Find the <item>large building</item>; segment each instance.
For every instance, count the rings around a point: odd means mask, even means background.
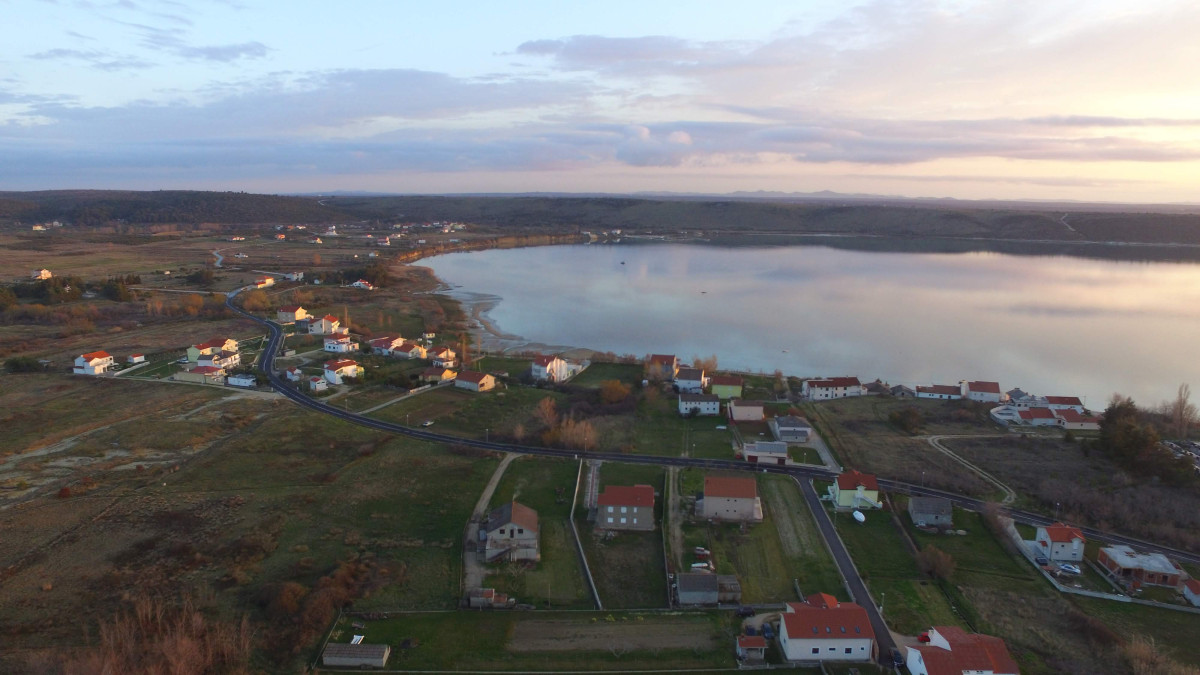
[[[761,502],[757,492],[756,480],[751,477],[725,477],[707,476],[704,483],[703,498],[700,503],[700,516],[706,519],[749,522],[760,522],[763,518]]]
[[[648,485],[620,486],[608,485],[598,497],[597,502],[596,527],[603,529],[618,530],[632,530],[649,531],[655,528],[654,504],[655,500],[654,489]]]
[[[1187,575],[1184,570],[1161,553],[1139,553],[1127,545],[1114,545],[1101,548],[1097,556],[1097,563],[1107,570],[1114,578],[1134,588],[1146,585],[1161,586],[1171,588],[1178,588]]]
[[[912,675],[961,675],[972,674],[995,675],[1018,675],[1019,670],[1002,640],[991,636],[967,633],[959,627],[932,627],[927,633],[930,642],[909,647],[906,664]]]
[[[837,377],[833,378],[803,381],[801,389],[801,396],[814,401],[863,396],[863,388],[857,377]]]
[[[73,368],[73,373],[77,374],[96,375],[104,374],[113,367],[113,357],[105,351],[104,350],[88,353],[76,357]]]
[[[875,636],[867,611],[862,607],[852,602],[840,602],[832,596],[824,593],[809,595],[805,603],[787,603],[787,608],[781,617],[779,636],[780,646],[786,660],[792,662],[845,661],[866,662],[875,658]]]

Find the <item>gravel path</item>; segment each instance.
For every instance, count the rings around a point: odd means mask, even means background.
[[[520,455],[513,453],[507,453],[497,467],[488,483],[481,494],[467,527],[466,540],[478,542],[478,535],[480,523],[486,514],[488,505],[498,484],[509,464]],[[480,561],[480,557],[477,551],[463,547],[464,590],[468,590],[481,587],[488,571],[487,567]]]

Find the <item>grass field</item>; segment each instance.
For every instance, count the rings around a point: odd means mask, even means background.
[[[520,458],[509,466],[496,489],[489,508],[495,508],[513,499],[538,511],[541,561],[531,568],[522,565],[504,564],[494,567],[495,572],[487,577],[486,584],[518,598],[518,602],[561,608],[585,608],[593,607],[570,531],[569,518],[579,465],[574,461],[537,458]]]
[[[353,628],[350,622],[363,620],[349,616],[340,620],[333,633],[333,641],[347,642],[351,633],[366,635],[365,642],[399,645],[408,639],[418,646],[405,650],[395,649],[387,667],[409,670],[495,670],[504,671],[637,670],[667,667],[677,670],[735,667],[731,642],[734,629],[730,613],[710,612],[671,613],[587,612],[458,612],[402,615],[365,622],[365,628]]]
[[[588,368],[571,380],[571,384],[588,387],[598,387],[602,381],[615,380],[636,386],[641,384],[643,372],[643,366],[639,364],[593,363]]]
[[[507,373],[508,377],[517,378],[531,370],[532,359],[513,358],[489,355],[478,359],[469,369],[477,371],[491,373]]]
[[[384,420],[415,425],[427,420],[433,420],[439,432],[471,438],[511,438],[517,425],[522,425],[530,432],[535,431],[534,412],[539,402],[544,398],[563,399],[563,394],[534,388],[519,387],[479,393],[448,386],[440,387],[386,407],[370,415]]]
[[[641,454],[676,456],[683,454],[700,458],[733,459],[732,436],[728,430],[717,430],[716,426],[725,426],[724,418],[708,417],[687,418],[679,415],[676,400],[668,396],[661,396],[656,400],[644,400],[639,403],[637,416],[629,439],[636,453]]]

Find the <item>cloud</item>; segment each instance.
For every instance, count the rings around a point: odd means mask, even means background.
[[[227,63],[243,59],[263,58],[269,54],[270,48],[258,41],[221,45],[195,45],[188,43],[186,30],[178,28],[165,28],[137,22],[115,21],[120,24],[133,29],[141,35],[140,44],[149,49],[167,53],[188,60]]]
[[[64,60],[81,62],[95,69],[111,72],[144,69],[154,67],[154,63],[129,55],[118,55],[102,50],[82,50],[58,48],[29,55],[29,58],[36,60]]]

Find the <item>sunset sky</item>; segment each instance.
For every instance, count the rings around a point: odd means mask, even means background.
[[[6,31],[0,56],[0,190],[72,188],[183,188],[284,192],[363,190],[387,192],[625,192],[838,191],[921,197],[1071,199],[1104,202],[1200,202],[1200,2],[757,2],[413,2],[0,0]]]

